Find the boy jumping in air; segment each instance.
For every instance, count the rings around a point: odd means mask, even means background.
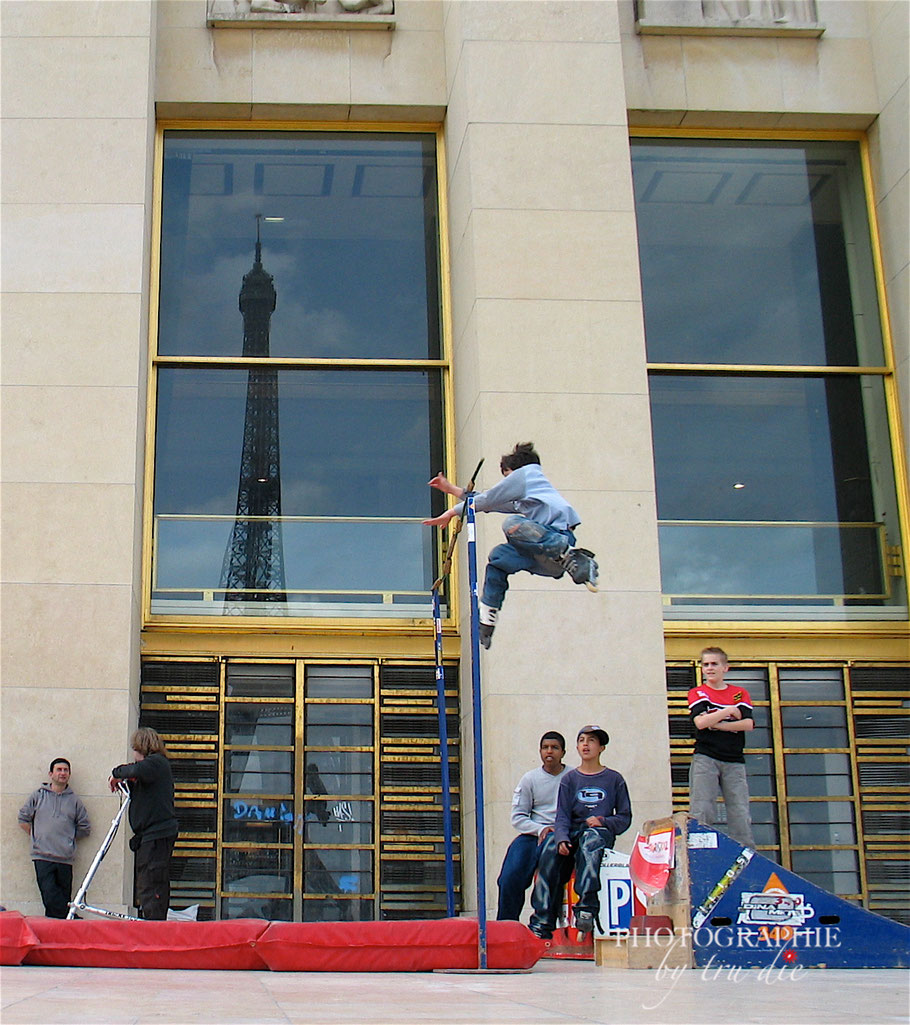
[[[506,541],[490,551],[479,609],[480,641],[484,648],[489,648],[493,631],[509,585],[508,576],[522,571],[558,579],[568,572],[575,584],[585,584],[591,592],[597,590],[598,566],[591,551],[575,547],[574,529],[581,522],[578,514],[556,490],[542,472],[539,457],[531,443],[519,443],[499,461],[503,479],[486,491],[476,494],[474,502],[476,511],[510,513],[503,525]],[[440,472],[428,482],[430,486],[460,499],[464,497],[464,489],[452,483]],[[445,526],[452,518],[462,515],[465,503],[461,501],[439,516],[423,521],[427,525]]]
[[[600,756],[609,742],[608,733],[599,726],[587,725],[578,732],[577,747],[582,763],[578,768],[565,772],[560,781],[554,830],[545,840],[538,862],[538,876],[532,897],[533,914],[530,921],[530,930],[543,939],[551,939],[562,900],[563,888],[574,868],[578,900],[574,908],[575,927],[581,934],[592,932],[599,911],[600,869],[605,850],[613,848],[617,837],[630,827],[632,815],[627,785],[619,773],[600,764]]]

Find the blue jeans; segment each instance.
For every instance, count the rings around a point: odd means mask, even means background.
[[[492,608],[501,609],[508,586],[508,577],[512,574],[524,571],[537,575],[560,578],[565,572],[559,560],[566,550],[575,544],[574,534],[569,530],[561,530],[537,523],[519,515],[510,515],[502,524],[508,542],[494,547],[489,555],[481,601]]]
[[[507,849],[497,883],[499,888],[499,898],[497,920],[519,920],[524,906],[526,892],[533,879],[542,845],[538,843],[537,837],[531,834],[518,834]]]
[[[567,855],[559,854],[554,833],[547,836],[540,854],[537,881],[532,896],[533,914],[529,923],[532,929],[545,935],[552,935],[563,898],[563,888],[575,870],[575,888],[578,898],[574,911],[590,911],[596,916],[599,912],[600,870],[604,851],[613,847],[615,838],[611,830],[604,827],[585,827],[571,834],[572,851]]]

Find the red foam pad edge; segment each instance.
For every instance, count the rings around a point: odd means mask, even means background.
[[[256,942],[256,949],[272,971],[409,972],[439,969],[470,969],[478,967],[478,922],[470,918],[391,922],[286,923],[272,922]],[[521,924],[513,921],[487,923],[487,967],[491,969],[524,969],[532,967],[543,954],[546,945]]]
[[[253,944],[269,926],[265,920],[241,919],[211,922],[89,920],[60,920],[37,917],[28,920],[38,942],[24,957],[25,964],[55,966],[224,970],[264,970],[266,966],[257,953]]]
[[[0,964],[7,965],[17,965],[21,964],[25,956],[38,942],[35,934],[22,914],[15,911],[0,912]]]

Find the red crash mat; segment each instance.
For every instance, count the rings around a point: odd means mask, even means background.
[[[11,959],[4,963],[58,966],[179,969],[380,972],[402,972],[478,967],[477,920],[451,919],[424,921],[345,923],[284,923],[250,919],[226,920],[215,922],[150,922],[146,921],[25,919],[17,913],[6,913],[3,927],[4,955]],[[488,922],[488,969],[524,969],[532,967],[545,951],[545,944],[518,922]]]
[[[7,965],[17,965],[21,964],[25,956],[37,943],[36,935],[30,927],[27,920],[21,913],[14,911],[0,912],[0,964]]]
[[[407,972],[478,967],[478,924],[475,919],[453,919],[388,922],[287,923],[272,922],[255,944],[258,952],[272,971]],[[532,967],[545,951],[545,944],[520,923],[512,921],[492,921],[487,926],[487,967],[491,969],[524,969]]]
[[[242,919],[207,922],[89,920],[61,920],[36,917],[28,920],[38,942],[26,955],[24,963],[34,965],[90,967],[251,970],[262,970],[266,967],[254,948],[254,943],[270,924],[260,919]]]

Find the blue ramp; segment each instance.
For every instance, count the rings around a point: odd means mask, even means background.
[[[691,820],[688,824],[688,850],[692,920],[692,945],[696,966],[786,969],[798,967],[861,968],[902,968],[910,966],[910,927],[875,914],[830,893],[774,863],[759,852],[744,847],[725,834]]]

